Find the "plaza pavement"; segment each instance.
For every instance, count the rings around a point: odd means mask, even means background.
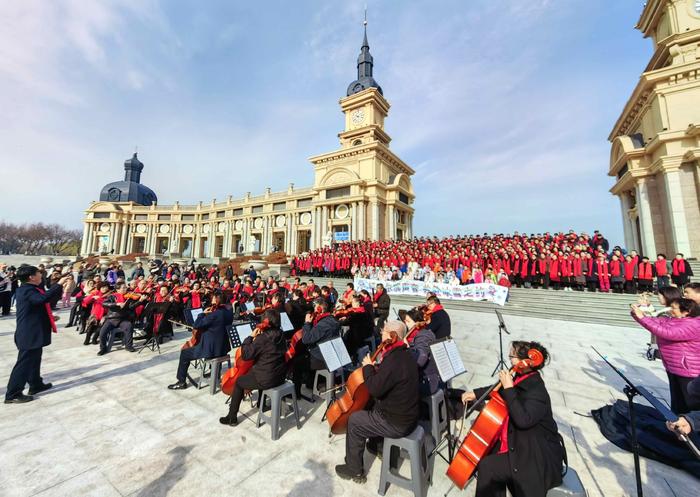
[[[210,396],[207,390],[168,391],[165,386],[173,381],[179,349],[188,333],[177,331],[175,340],[163,345],[161,356],[148,351],[132,355],[120,349],[98,358],[96,346],[84,346],[75,329],[63,329],[68,313],[61,311],[60,327],[52,345],[44,350],[43,375],[55,387],[25,405],[0,405],[0,495],[4,497],[53,496],[309,496],[377,496],[380,462],[366,454],[368,481],[363,486],[336,478],[333,467],[344,460],[344,436],[328,438],[320,402],[314,405],[301,401],[303,429],[295,429],[292,416],[283,422],[282,438],[273,443],[267,424],[257,430],[253,421],[256,411],[245,402],[243,412],[251,416],[235,428],[223,427],[217,419],[227,412],[224,395]],[[578,472],[590,496],[618,497],[634,494],[633,455],[620,450],[604,439],[592,419],[580,415],[622,396],[620,381],[590,349],[591,343],[624,368],[629,377],[648,386],[660,396],[667,397],[665,374],[660,362],[648,362],[643,356],[648,334],[635,327],[625,328],[506,316],[512,339],[540,339],[553,353],[552,363],[544,372],[556,418],[567,445],[570,463]],[[452,310],[453,333],[469,371],[454,383],[474,387],[490,384],[498,349],[496,316]],[[698,481],[685,473],[653,461],[642,459],[642,475],[647,497],[697,497]],[[2,395],[16,354],[13,341],[14,319],[0,319],[0,383]],[[437,459],[430,496],[442,496],[449,487],[444,461]],[[392,485],[387,496],[405,496],[411,493]],[[462,495],[473,496],[473,484]],[[455,488],[449,496],[461,494]]]

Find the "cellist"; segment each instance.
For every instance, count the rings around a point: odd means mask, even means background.
[[[177,382],[167,386],[172,390],[178,390],[187,388],[187,372],[191,361],[202,358],[206,359],[224,356],[230,351],[230,345],[226,328],[233,320],[233,314],[230,308],[222,305],[223,295],[222,291],[217,290],[212,293],[212,305],[200,314],[193,325],[201,332],[201,338],[198,344],[192,347],[181,350],[177,374]]]
[[[255,362],[251,370],[246,374],[237,379],[232,395],[228,415],[218,419],[222,425],[237,426],[237,415],[245,390],[262,390],[277,387],[285,381],[287,367],[284,356],[287,349],[286,341],[281,331],[280,316],[279,311],[272,309],[268,309],[262,315],[260,325],[254,330],[253,334],[245,339],[241,346],[241,359]]]
[[[382,351],[380,365],[373,365],[368,354],[362,361],[364,383],[375,402],[371,410],[356,411],[350,416],[347,428],[345,464],[335,466],[336,475],[363,484],[366,480],[363,465],[363,456],[366,443],[370,452],[378,453],[378,442],[385,437],[398,438],[405,436],[413,431],[418,423],[420,412],[419,401],[419,375],[417,363],[404,342],[407,332],[406,326],[401,321],[386,321],[381,333],[382,343],[387,343]]]
[[[498,374],[503,388],[499,392],[507,407],[508,414],[499,437],[490,453],[479,462],[475,497],[505,497],[507,487],[513,497],[546,497],[548,490],[561,484],[564,453],[563,444],[553,417],[550,398],[539,370],[548,362],[549,354],[539,342],[513,341],[508,355],[513,366],[528,358],[528,350],[537,349],[544,358],[541,366],[524,368],[513,377],[505,369]],[[465,404],[481,397],[489,387],[462,394],[462,400]]]

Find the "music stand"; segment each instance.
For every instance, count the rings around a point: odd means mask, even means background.
[[[156,302],[150,302],[144,310],[144,316],[148,310],[150,314],[150,318],[152,321],[154,312],[162,314],[161,320],[166,319],[166,315],[169,310],[170,303],[168,302],[154,303]],[[158,331],[154,324],[151,336],[138,350],[139,355],[146,348],[150,349],[152,352],[157,350],[159,354],[161,354]]]
[[[491,376],[495,376],[496,373],[503,369],[509,369],[508,364],[504,361],[503,352],[503,338],[502,333],[504,332],[509,335],[511,334],[507,329],[506,325],[501,314],[498,309],[494,309],[499,321],[499,361],[496,366]]]
[[[608,361],[606,357],[601,354],[595,347],[591,346],[596,353],[620,376],[627,385],[623,387],[623,391],[626,395],[628,400],[631,428],[632,444],[634,460],[635,473],[637,493],[637,497],[643,497],[643,493],[641,477],[639,449],[636,432],[636,422],[634,408],[634,397],[641,394],[640,389],[631,382],[621,371]]]
[[[436,439],[436,445],[431,455],[438,454],[449,464],[454,455],[454,450],[456,446],[456,440],[452,435],[448,404],[449,400],[446,392],[448,383],[456,377],[467,372],[459,353],[457,346],[452,338],[446,338],[430,345],[431,354],[436,364],[441,379],[444,384],[446,413],[447,429],[447,434],[439,443]],[[441,446],[447,441],[449,458],[447,458],[440,452]]]

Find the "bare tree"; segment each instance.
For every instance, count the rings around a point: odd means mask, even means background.
[[[34,223],[19,225],[0,221],[0,252],[9,253],[22,253],[30,255],[37,255],[48,252],[52,255],[74,255],[78,253],[82,236],[81,231],[67,229],[57,224]]]

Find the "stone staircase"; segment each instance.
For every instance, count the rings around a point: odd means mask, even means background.
[[[492,303],[484,302],[449,300],[443,301],[444,308],[449,309],[493,313],[497,308],[505,315],[513,315],[617,326],[634,326],[634,322],[630,315],[630,304],[637,301],[637,295],[607,293],[575,292],[518,288],[510,288],[508,303],[502,307]],[[413,306],[423,301],[419,298],[408,296],[392,296],[392,306]],[[693,281],[700,281],[700,261],[695,260],[690,262],[694,274]],[[341,294],[349,280],[338,279],[334,281],[334,285]],[[318,285],[324,285],[328,280],[320,277],[315,279]]]

